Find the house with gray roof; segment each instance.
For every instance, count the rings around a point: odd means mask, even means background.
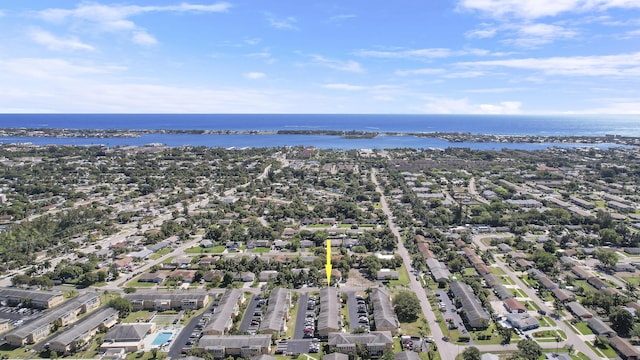
[[[102,330],[107,329],[115,325],[118,319],[118,310],[111,308],[102,308],[84,318],[75,325],[67,329],[49,340],[49,349],[55,351],[59,354],[69,355],[75,352],[89,342],[96,333]]]
[[[330,348],[334,348],[339,352],[347,354],[356,354],[357,349],[357,345],[361,345],[366,346],[370,356],[382,355],[385,351],[393,348],[393,337],[390,331],[374,331],[367,334],[351,334],[339,332],[330,333],[328,337],[328,344]]]
[[[263,320],[261,322],[259,330],[264,333],[269,334],[278,334],[286,332],[287,328],[286,324],[289,317],[289,311],[291,307],[291,294],[290,290],[282,288],[276,288],[271,291],[271,293],[269,297],[267,310]]]
[[[339,311],[337,291],[336,287],[329,287],[320,289],[320,312],[318,317],[317,330],[320,337],[326,338],[331,333],[340,331],[340,327],[338,323]]]
[[[514,295],[510,289],[505,286],[501,284],[497,284],[493,286],[494,293],[502,300],[514,298]]]
[[[242,335],[205,335],[201,337],[198,343],[198,348],[206,351],[212,355],[215,359],[225,358],[229,356],[248,358],[270,353],[271,349],[271,335],[267,334],[259,334],[250,336]]]
[[[594,317],[587,320],[587,326],[597,335],[602,335],[610,338],[616,336],[617,334],[612,328],[599,318]]]
[[[461,304],[463,311],[463,316],[471,328],[478,328],[483,329],[488,327],[490,323],[490,317],[489,315],[482,306],[479,300],[475,295],[471,287],[468,285],[459,281],[453,281],[450,285],[450,290],[453,295]]]
[[[246,300],[241,289],[229,289],[224,293],[217,306],[211,319],[204,329],[203,333],[207,335],[224,335],[230,330],[233,324],[233,317],[239,313],[240,305]]]
[[[437,282],[442,281],[440,280],[449,281],[451,274],[446,265],[442,263],[434,258],[426,258],[426,264],[428,268],[431,273],[431,277]]]
[[[380,288],[373,288],[369,296],[373,309],[373,316],[377,331],[389,331],[395,335],[398,331],[400,324],[393,308],[390,295],[386,289]]]
[[[583,307],[580,303],[574,301],[569,303],[568,302],[567,306],[571,313],[576,316],[580,319],[583,320],[588,319],[593,317],[593,314]]]
[[[514,328],[524,331],[535,329],[540,326],[539,322],[536,318],[527,313],[513,313],[505,315],[507,320],[512,326]]]
[[[144,338],[155,331],[156,327],[155,323],[134,323],[130,324],[118,324],[113,327],[106,333],[100,346],[100,351],[106,351],[110,349],[116,349],[123,348],[128,352],[135,352],[141,350],[144,345]]]

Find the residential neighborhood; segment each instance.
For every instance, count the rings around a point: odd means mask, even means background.
[[[296,359],[301,355],[315,359],[457,359],[478,351],[484,359],[556,358],[577,359],[640,359],[639,277],[640,261],[640,154],[636,148],[551,148],[541,151],[448,149],[322,150],[306,146],[240,149],[150,146],[131,147],[65,146],[0,145],[0,248],[0,355],[9,358],[108,358]]]

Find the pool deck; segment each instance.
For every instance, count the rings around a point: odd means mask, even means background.
[[[172,343],[171,343],[183,329],[183,326],[163,326],[158,328],[156,332],[145,337],[144,342],[144,351],[149,351],[154,348],[157,348],[163,351],[168,351]],[[169,332],[173,333],[168,342],[160,346],[152,344],[156,337],[163,332]]]

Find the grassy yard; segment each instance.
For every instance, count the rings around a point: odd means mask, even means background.
[[[261,247],[259,248],[255,248],[250,251],[253,253],[267,253],[271,250],[269,248],[265,248]]]
[[[126,318],[122,319],[121,323],[134,323],[138,321],[136,320],[140,320],[142,322],[146,322],[146,321],[152,313],[149,311],[138,311],[136,312],[131,312]]]
[[[299,310],[299,306],[300,300],[296,301],[292,310],[291,309],[291,314],[287,324],[286,338],[293,338],[293,337],[295,330],[296,320],[297,314]]]
[[[516,288],[512,288],[511,290],[515,293],[513,294],[517,296],[515,297],[519,297],[528,298],[528,296],[523,290]]]
[[[506,275],[505,271],[502,269],[498,267],[493,266],[489,268],[493,274],[498,275]]]
[[[156,260],[167,254],[171,253],[174,250],[171,248],[164,248],[154,253],[149,256],[149,259],[154,260]]]
[[[516,285],[514,281],[510,278],[507,276],[501,276],[499,277],[502,283],[508,285]]]
[[[584,335],[589,335],[593,334],[592,330],[587,326],[587,323],[583,322],[579,322],[575,324],[573,324],[573,327],[577,329],[579,333],[580,333]],[[571,324],[567,322],[569,326]]]
[[[615,351],[611,346],[607,345],[594,346],[591,342],[586,342],[588,346],[594,350],[596,354],[603,354],[602,358],[603,357],[611,359],[619,357]]]
[[[192,254],[216,253],[223,253],[225,249],[225,245],[218,245],[220,246],[216,246],[209,248],[205,248],[198,246],[192,247],[185,250],[185,253]]]
[[[414,336],[418,337],[419,336],[423,336],[426,334],[430,334],[430,330],[428,325],[422,314],[420,314],[417,320],[411,323],[403,322],[400,323],[400,332],[404,335]]]
[[[640,285],[640,277],[624,277],[623,279],[628,282],[633,284],[637,286],[638,285]]]
[[[493,331],[497,328],[493,323],[490,327],[483,331],[475,331],[470,333],[472,338],[474,342],[480,345],[493,344],[500,344],[501,340],[501,336],[496,332]],[[480,335],[491,335],[483,340],[479,340]]]
[[[530,309],[533,308],[535,310],[540,310],[539,306],[534,302],[532,301],[527,301],[526,303],[525,301],[525,306]]]
[[[471,268],[465,268],[463,273],[465,277],[473,276],[477,276],[478,275],[475,269],[470,267]]]
[[[390,280],[389,282],[389,286],[407,286],[410,282],[410,280],[408,272],[405,267],[404,263],[398,271],[399,279],[397,280]]]
[[[532,280],[529,279],[528,275],[524,275],[520,277],[519,277],[522,282],[529,287],[533,287],[532,285],[532,281],[533,281],[533,284],[537,283],[533,280]]]

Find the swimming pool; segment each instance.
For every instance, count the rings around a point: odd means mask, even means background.
[[[160,346],[164,345],[170,340],[174,333],[170,332],[161,332],[156,336],[151,345],[154,346]]]

